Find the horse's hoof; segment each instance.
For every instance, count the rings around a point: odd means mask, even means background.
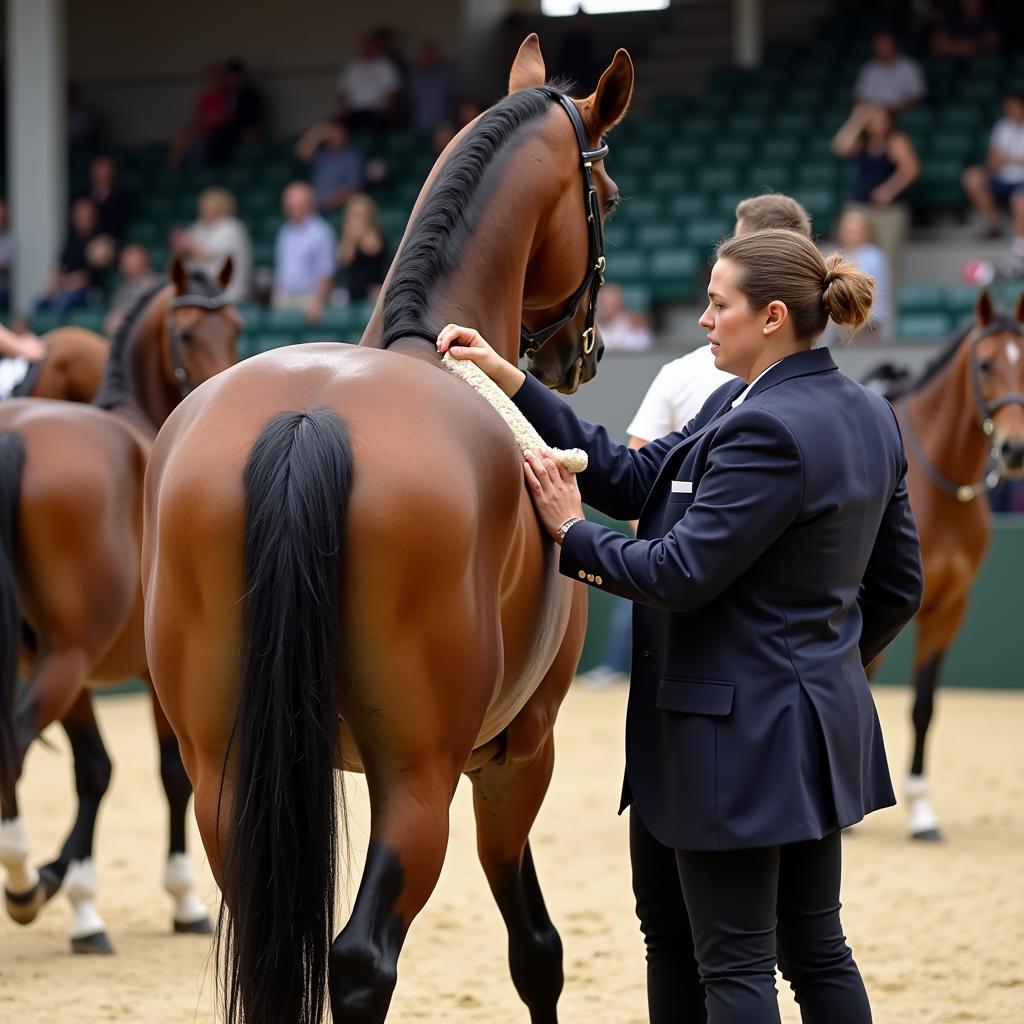
[[[940,843],[944,842],[944,838],[939,828],[935,827],[911,833],[910,837],[913,841],[929,843]]]
[[[113,955],[115,951],[105,931],[101,931],[90,935],[71,939],[72,953],[78,955]]]
[[[213,934],[213,929],[209,917],[204,917],[200,919],[192,922],[184,922],[175,920],[173,928],[176,934],[182,934],[203,935],[208,936]]]
[[[13,893],[5,889],[5,899],[7,912],[13,921],[21,925],[28,925],[34,921],[46,900],[45,890],[41,883],[37,882],[33,888],[23,893]]]

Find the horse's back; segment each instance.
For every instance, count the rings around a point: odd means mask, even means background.
[[[345,517],[344,637],[354,675],[382,706],[417,699],[412,679],[427,664],[449,679],[451,701],[477,703],[487,732],[500,732],[542,679],[560,645],[568,612],[567,589],[542,541],[522,480],[521,457],[507,426],[481,397],[441,368],[398,353],[335,345],[306,345],[278,351],[244,362],[207,383],[171,417],[158,439],[148,475],[146,556],[151,633],[168,651],[182,646],[174,616],[161,614],[161,605],[173,601],[220,648],[212,659],[229,678],[209,685],[236,687],[244,572],[242,544],[246,522],[245,469],[253,448],[269,422],[280,413],[331,409],[346,427],[353,455],[353,482]]]

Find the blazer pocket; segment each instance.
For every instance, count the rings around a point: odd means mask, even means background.
[[[731,713],[735,687],[733,683],[707,680],[699,680],[675,677],[663,677],[660,682],[655,703],[658,709],[684,713],[712,716],[726,716]]]

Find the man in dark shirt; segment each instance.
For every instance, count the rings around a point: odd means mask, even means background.
[[[295,152],[297,159],[311,163],[310,178],[319,210],[325,212],[339,209],[350,196],[362,187],[364,175],[362,156],[350,145],[348,128],[341,119],[332,119],[314,124],[297,142]]]
[[[952,11],[940,20],[938,28],[932,40],[932,50],[935,55],[966,60],[982,54],[997,52],[1001,45],[1001,36],[997,18],[984,0],[959,0]]]
[[[88,196],[96,205],[98,217],[96,234],[108,236],[119,243],[131,218],[131,203],[125,192],[118,187],[116,179],[116,166],[112,158],[105,156],[98,156],[93,161],[90,168],[91,187]]]
[[[106,272],[114,255],[114,248],[109,236],[100,235],[98,231],[99,216],[97,206],[91,198],[82,197],[72,205],[71,229],[44,297],[39,301],[39,308],[63,312],[88,303],[102,287]]]

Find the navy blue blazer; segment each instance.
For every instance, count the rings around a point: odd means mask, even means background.
[[[628,707],[623,808],[631,802],[650,832],[669,848],[720,849],[766,846],[818,838],[895,802],[875,708],[864,669],[912,617],[920,605],[923,584],[917,533],[908,502],[905,455],[896,419],[887,402],[840,373],[826,348],[789,355],[760,378],[740,405],[731,406],[746,386],[739,380],[720,387],[686,428],[636,450],[612,442],[604,428],[580,421],[569,406],[530,377],[513,399],[549,444],[587,450],[590,466],[578,478],[584,501],[615,519],[640,519],[636,540],[589,521],[570,528],[560,554],[561,573],[634,602],[633,673]]]

